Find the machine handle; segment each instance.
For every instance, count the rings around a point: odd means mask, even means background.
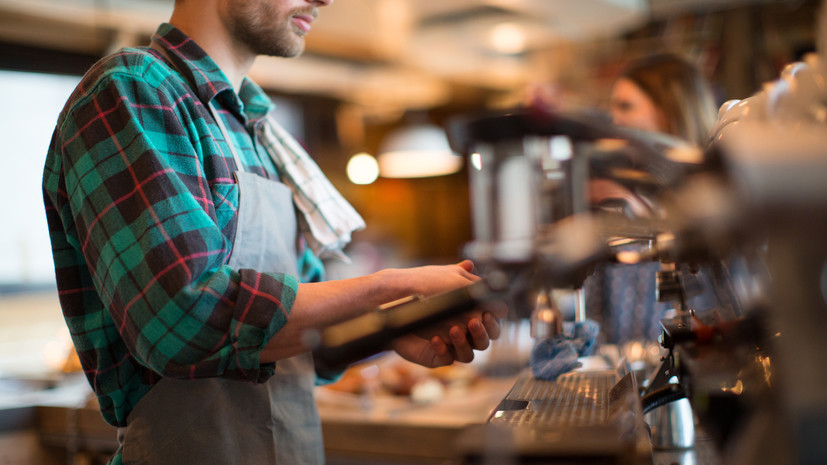
[[[658,407],[674,401],[686,398],[686,394],[678,384],[669,384],[668,385],[648,393],[641,398],[642,408],[644,414],[645,414]]]

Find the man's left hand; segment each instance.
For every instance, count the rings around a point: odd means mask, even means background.
[[[467,326],[455,325],[450,328],[449,333],[450,345],[440,337],[435,335],[429,340],[413,334],[397,339],[394,344],[394,350],[406,360],[431,368],[449,365],[456,361],[466,363],[471,362],[474,358],[474,350],[485,350],[490,345],[490,341],[499,337],[501,329],[499,322],[490,312],[482,313],[482,318],[473,318],[468,321]]]

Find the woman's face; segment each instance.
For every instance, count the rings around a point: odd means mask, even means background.
[[[617,125],[643,130],[665,132],[665,120],[661,112],[647,95],[638,86],[628,79],[622,78],[615,83],[612,92],[610,102],[612,121]]]

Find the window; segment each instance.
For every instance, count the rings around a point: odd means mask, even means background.
[[[54,270],[41,190],[42,169],[57,116],[81,77],[75,76],[9,71],[0,71],[0,158],[3,174],[0,184],[0,215],[2,222],[0,229],[0,289],[12,287],[40,286],[54,283]]]

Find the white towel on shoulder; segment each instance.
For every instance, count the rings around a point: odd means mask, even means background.
[[[333,186],[302,146],[274,119],[272,115],[268,115],[264,124],[257,125],[258,139],[275,164],[284,183],[292,190],[294,201],[301,213],[299,220],[300,231],[316,255],[322,259],[336,258],[348,262],[348,258],[342,250],[351,240],[352,232],[365,228],[364,220]]]

